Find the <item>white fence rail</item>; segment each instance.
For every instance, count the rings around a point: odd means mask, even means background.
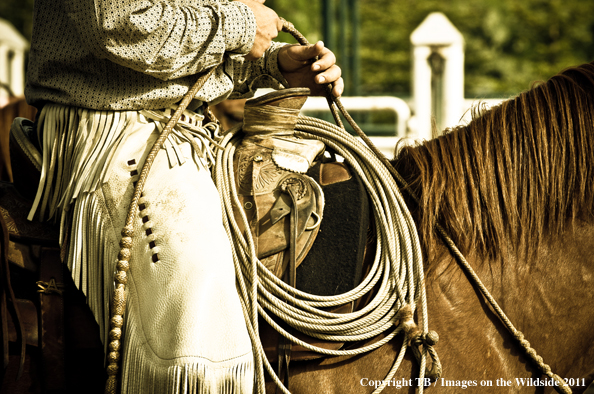
[[[408,104],[403,100],[399,98],[391,96],[353,97],[341,97],[341,102],[347,111],[373,111],[386,110],[394,112],[396,116],[396,120],[394,126],[394,132],[393,137],[405,137],[407,132],[407,124],[411,116],[411,112]],[[301,110],[303,114],[309,111],[329,111],[328,103],[324,97],[309,97]]]

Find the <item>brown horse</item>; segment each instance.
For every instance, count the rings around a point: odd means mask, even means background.
[[[569,69],[494,108],[476,114],[468,125],[449,130],[446,134],[417,146],[402,146],[393,163],[419,197],[419,204],[410,203],[424,248],[429,319],[429,327],[441,336],[435,348],[443,365],[443,376],[426,390],[438,393],[457,393],[461,392],[494,393],[522,392],[531,393],[553,392],[549,379],[542,375],[495,315],[435,233],[436,223],[440,223],[465,255],[468,261],[510,319],[556,374],[568,381],[574,393],[582,393],[594,378],[594,316],[589,308],[594,297],[594,67],[592,63]],[[331,358],[303,363],[293,363],[289,389],[294,393],[372,393],[375,384],[386,376],[403,342],[390,343],[364,356]],[[414,392],[419,366],[410,353],[384,393]]]

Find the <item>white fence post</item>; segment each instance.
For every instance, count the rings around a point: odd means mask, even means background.
[[[464,109],[464,40],[462,35],[443,13],[430,13],[411,35],[410,39],[413,46],[413,78],[412,85],[416,132],[414,137],[421,139],[428,139],[432,138],[431,117],[435,116],[438,130],[458,124]]]

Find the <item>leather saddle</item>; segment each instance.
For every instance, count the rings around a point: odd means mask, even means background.
[[[321,141],[301,139],[294,136],[294,124],[286,118],[276,124],[276,130],[270,131],[267,127],[267,111],[284,110],[294,116],[307,98],[299,92],[274,92],[256,100],[247,101],[243,128],[245,135],[234,155],[234,166],[238,196],[247,219],[255,244],[258,257],[266,267],[280,278],[289,268],[288,281],[291,285],[295,286],[295,271],[306,255],[317,235],[323,214],[324,198],[320,185],[305,174],[324,150],[325,146]],[[241,228],[244,221],[238,220]],[[265,111],[257,111],[263,107]],[[236,217],[240,216],[236,210]]]
[[[251,232],[259,259],[275,275],[298,289],[320,295],[332,295],[347,292],[356,286],[360,281],[370,215],[368,198],[363,184],[356,174],[345,163],[337,161],[333,152],[325,155],[326,147],[321,141],[296,137],[294,131],[300,109],[309,95],[309,89],[296,88],[274,92],[246,102],[243,129],[244,136],[234,155],[235,182],[241,206],[234,207],[235,216],[242,230]],[[263,345],[270,362],[281,362],[279,348],[285,347],[280,336],[262,320],[260,326]],[[322,356],[297,345],[291,345],[290,360],[308,360]],[[301,340],[330,349],[340,349],[344,343],[322,341],[294,332]],[[347,313],[353,310],[352,304],[332,310],[337,313]],[[249,230],[241,226],[240,209],[246,215]]]

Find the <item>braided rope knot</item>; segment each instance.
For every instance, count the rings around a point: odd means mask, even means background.
[[[425,333],[418,327],[413,318],[414,313],[410,304],[405,304],[398,312],[395,317],[398,322],[398,326],[402,328],[408,340],[408,344],[411,348],[418,363],[423,367],[424,361],[423,353],[427,352],[431,358],[431,366],[429,369],[425,364],[425,371],[424,376],[435,382],[441,376],[442,370],[441,364],[437,353],[433,347],[439,340],[439,335],[434,331],[429,331]]]
[[[558,392],[570,394],[572,391],[564,380],[558,375],[552,372],[551,367],[545,363],[543,359],[531,346],[530,342],[526,340],[522,332],[515,330],[513,333],[515,338],[517,339],[526,352],[538,366],[543,373],[548,377],[556,381],[560,385],[555,387]]]
[[[413,310],[410,304],[404,304],[397,313],[394,319],[398,322],[398,326],[401,327],[409,341],[408,345],[410,346],[412,344],[422,335],[422,332],[414,321],[413,316],[414,315]]]

